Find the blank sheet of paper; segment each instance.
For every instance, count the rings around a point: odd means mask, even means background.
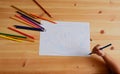
[[[39,55],[57,56],[87,56],[90,52],[90,38],[89,23],[81,22],[67,22],[57,21],[56,20],[57,24],[53,24],[49,22],[45,21],[41,21],[41,22],[43,25],[43,26],[46,30],[46,32],[41,32],[40,35],[40,42]]]

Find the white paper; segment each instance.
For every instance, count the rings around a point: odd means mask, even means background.
[[[41,21],[41,22],[43,25],[43,26],[46,30],[46,32],[41,32],[40,35],[40,42],[39,55],[43,55],[56,56],[87,56],[90,52],[90,38],[89,23],[83,22],[65,22],[57,21],[56,20],[57,24],[53,24],[49,22],[45,21]]]

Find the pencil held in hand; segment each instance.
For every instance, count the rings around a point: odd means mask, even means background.
[[[107,45],[100,48],[99,50],[103,50],[103,49],[108,47],[112,45],[111,43]],[[89,53],[89,55],[93,54],[91,53],[93,52]]]

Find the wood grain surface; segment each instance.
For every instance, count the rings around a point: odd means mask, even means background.
[[[8,33],[13,34],[19,34],[8,29],[6,28],[15,25],[25,25],[9,18],[10,17],[15,15],[16,13],[15,12],[16,10],[9,6],[13,5],[30,13],[34,13],[38,15],[42,15],[47,18],[54,20],[66,21],[70,21],[89,22],[90,24],[90,34],[91,40],[90,46],[91,50],[96,44],[105,45],[109,43],[112,43],[113,48],[109,47],[104,50],[106,52],[114,58],[115,58],[117,62],[120,62],[120,11],[120,0],[37,0],[53,17],[54,18],[50,18],[31,0],[0,0],[0,32]],[[20,30],[35,37],[36,38],[35,42],[31,42],[25,41],[21,42],[17,42],[0,38],[0,74],[109,74],[109,71],[104,62],[101,58],[95,55],[93,55],[89,57],[60,57],[40,56],[38,55],[39,49],[39,37],[40,33],[35,31]],[[36,20],[40,21],[40,18]]]

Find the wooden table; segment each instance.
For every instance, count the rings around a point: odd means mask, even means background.
[[[4,73],[9,74],[17,73],[16,74],[22,73],[27,74],[25,73],[40,74],[110,74],[107,72],[109,72],[103,61],[99,56],[93,55],[90,57],[54,57],[40,56],[38,55],[39,49],[39,32],[31,31],[23,31],[32,35],[36,38],[35,42],[26,42],[28,41],[21,42],[17,42],[0,38],[0,74]],[[38,0],[41,5],[53,16],[52,20],[69,21],[90,22],[90,27],[91,39],[92,39],[90,48],[92,49],[93,46],[97,44],[105,45],[109,43],[112,43],[114,48],[115,49],[111,50],[110,47],[105,49],[105,51],[119,62],[120,62],[120,51],[119,47],[120,43],[120,1],[118,0]],[[34,13],[40,15],[42,14],[45,17],[50,18],[31,0],[0,0],[0,32],[2,32],[14,34],[19,34],[8,29],[7,28],[8,26],[12,26],[16,24],[22,24],[16,21],[9,18],[10,16],[14,16],[16,14],[15,12],[16,10],[9,6],[14,5],[28,12]],[[100,30],[104,30],[103,34]]]

